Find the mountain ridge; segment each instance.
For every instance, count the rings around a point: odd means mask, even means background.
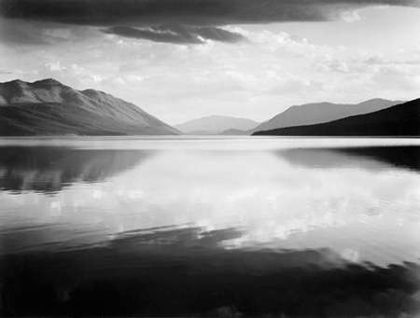
[[[294,105],[288,108],[284,111],[274,116],[268,120],[262,123],[250,131],[251,134],[257,131],[262,131],[297,126],[323,123],[355,115],[365,114],[403,103],[402,101],[393,101],[380,98],[375,98],[355,104],[338,104],[329,102],[311,103],[299,105]]]
[[[416,99],[411,101],[396,105],[390,107],[366,114],[356,115],[343,118],[325,123],[288,127],[271,130],[254,132],[253,135],[271,135],[294,136],[405,136],[420,137],[420,99]]]
[[[77,90],[65,85],[54,79],[49,78],[32,82],[25,82],[21,80],[16,80],[0,83],[0,135],[64,135],[68,134],[85,135],[140,135],[144,134],[151,135],[179,134],[179,131],[146,112],[137,106],[107,93],[93,89]]]
[[[258,125],[259,123],[253,120],[245,118],[229,116],[217,115],[210,115],[202,117],[193,119],[180,124],[174,125],[174,127],[183,132],[187,134],[221,134],[225,131],[233,131],[231,130],[245,131],[249,130]]]

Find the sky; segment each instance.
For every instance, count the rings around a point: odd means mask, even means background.
[[[250,118],[259,121],[264,121],[293,105],[325,101],[340,103],[356,103],[373,98],[408,100],[420,97],[420,0],[157,0],[0,0],[0,82],[16,79],[34,81],[45,78],[53,78],[76,89],[94,88],[129,101],[170,124],[177,124],[194,118],[216,114]]]

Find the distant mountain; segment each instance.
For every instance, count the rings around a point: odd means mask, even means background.
[[[273,135],[316,136],[415,136],[420,137],[420,98],[412,101],[367,114],[353,116],[325,123],[312,125],[299,126],[283,128],[272,130],[256,132],[254,135]]]
[[[236,136],[245,135],[249,135],[249,131],[247,130],[231,129],[227,129],[229,130],[225,130],[219,133],[219,135],[229,135]]]
[[[222,116],[214,115],[191,120],[181,124],[175,125],[174,127],[183,132],[189,134],[198,134],[202,135],[219,134],[224,131],[236,129],[235,130],[247,131],[255,127],[259,124],[252,120],[243,118],[239,118],[227,116]]]
[[[337,104],[324,102],[322,103],[314,103],[291,107],[267,121],[262,123],[253,129],[252,128],[251,132],[271,130],[273,129],[322,123],[331,121],[355,115],[364,114],[380,110],[402,103],[401,101],[393,101],[381,99],[373,99],[357,104]]]
[[[135,105],[100,91],[90,89],[81,91],[76,90],[53,79],[47,79],[31,83],[17,80],[0,84],[0,135],[5,136],[38,135],[65,135],[69,134],[86,135],[171,135],[180,133],[175,129],[147,113]]]

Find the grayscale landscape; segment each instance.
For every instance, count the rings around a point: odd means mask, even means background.
[[[0,317],[141,317],[306,318],[417,318],[420,314],[420,1],[288,0],[0,0]]]

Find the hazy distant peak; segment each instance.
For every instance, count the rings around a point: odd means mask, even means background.
[[[199,119],[211,119],[226,118],[230,116],[227,116],[217,115],[213,114],[213,115],[204,116],[200,118],[196,118]]]
[[[315,107],[336,106],[356,106],[361,105],[378,103],[391,104],[401,103],[401,101],[396,101],[380,98],[374,98],[358,103],[336,103],[324,101],[320,102],[314,102],[303,104],[298,105],[294,105],[285,110],[287,110],[299,107]]]
[[[315,102],[303,104],[291,106],[290,108],[302,107],[319,106],[323,106],[338,105],[331,102],[328,102],[324,101],[322,102]]]
[[[183,132],[191,134],[191,133],[198,134],[218,134],[224,131],[230,130],[234,129],[235,130],[247,131],[255,127],[259,124],[251,119],[228,116],[218,115],[211,115],[191,120],[175,126],[178,129]]]
[[[214,114],[212,115],[201,117],[204,118],[223,119],[227,119],[225,118],[232,119],[244,119],[246,118],[242,118],[233,116],[220,115]],[[245,120],[249,120],[251,119],[247,119]]]
[[[381,98],[374,98],[358,103],[360,104],[374,102],[384,101],[388,101],[388,100]]]
[[[375,104],[393,105],[405,102],[406,101],[396,101],[379,98],[374,98],[362,102],[358,104],[358,106],[362,105]]]

